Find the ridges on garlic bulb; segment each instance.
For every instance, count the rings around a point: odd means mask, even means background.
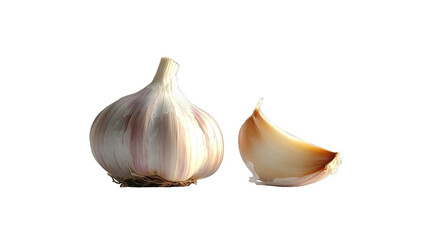
[[[169,58],[162,58],[156,74],[152,82],[139,92],[124,97],[105,108],[95,119],[90,131],[90,140],[92,152],[96,160],[109,174],[113,178],[123,186],[186,186],[197,181],[195,180],[211,176],[219,167],[223,157],[223,141],[222,134],[216,122],[210,115],[189,102],[178,88],[176,76],[179,65]]]
[[[249,180],[258,184],[280,186],[301,186],[316,182],[335,172],[337,168],[341,163],[339,153],[332,152],[303,141],[278,128],[269,122],[263,115],[260,110],[262,100],[261,98],[252,115],[245,122],[242,126],[239,133],[239,149],[243,160],[253,175]]]

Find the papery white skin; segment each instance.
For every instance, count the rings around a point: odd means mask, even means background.
[[[178,64],[169,58],[162,58],[157,72],[153,80],[147,87],[136,93],[122,98],[105,108],[95,119],[90,132],[90,139],[92,152],[96,160],[111,176],[127,179],[142,176],[157,175],[169,181],[184,181],[192,177],[199,179],[211,176],[219,167],[223,157],[223,141],[222,134],[215,120],[207,113],[190,103],[178,88],[176,76]]]

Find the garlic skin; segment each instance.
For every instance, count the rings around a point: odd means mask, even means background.
[[[341,163],[339,153],[332,152],[316,146],[301,140],[276,127],[267,120],[260,111],[260,107],[263,99],[261,99],[255,109],[253,113],[245,122],[242,126],[239,133],[239,149],[243,160],[253,175],[249,181],[258,184],[290,187],[307,185],[318,181],[335,172]]]
[[[176,75],[179,65],[169,58],[162,58],[156,74],[152,82],[146,87],[140,91],[122,98],[105,108],[95,119],[90,131],[90,142],[93,155],[99,164],[115,179],[137,179],[156,175],[167,181],[178,182],[185,181],[191,178],[201,179],[212,175],[220,166],[223,156],[223,139],[221,131],[215,120],[207,113],[190,103],[178,88]]]

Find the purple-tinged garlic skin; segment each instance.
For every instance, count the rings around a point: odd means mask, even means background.
[[[190,103],[178,88],[176,76],[179,65],[169,58],[162,58],[157,72],[152,82],[146,87],[137,93],[126,96],[113,103],[100,112],[94,121],[90,131],[90,140],[92,152],[98,163],[113,177],[131,179],[146,176],[157,175],[166,180],[177,182],[184,181],[192,177],[200,179],[210,176],[219,168],[223,157],[223,138],[219,126],[209,114]]]

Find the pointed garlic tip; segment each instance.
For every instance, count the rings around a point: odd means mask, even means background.
[[[335,172],[341,163],[339,153],[329,151],[306,142],[293,136],[271,124],[260,112],[260,107],[262,103],[262,99],[260,99],[251,117],[248,118],[242,126],[239,133],[239,149],[244,162],[254,176],[249,179],[252,182],[263,185],[286,186],[300,186],[310,184],[318,181]]]
[[[256,106],[255,105],[255,110],[260,110],[260,108],[263,102],[264,98],[260,98]]]

